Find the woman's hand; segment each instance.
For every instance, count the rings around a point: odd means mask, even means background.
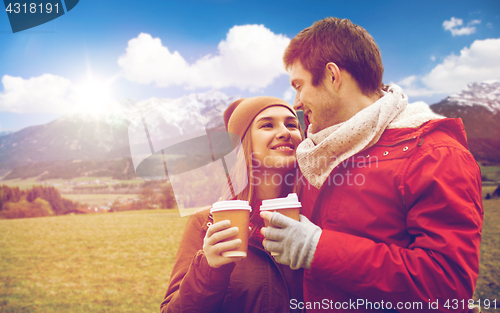
[[[235,261],[235,258],[223,257],[220,253],[236,249],[241,245],[241,239],[235,239],[228,241],[223,241],[236,235],[239,231],[238,227],[229,227],[232,225],[228,219],[212,224],[208,229],[204,239],[203,250],[209,265],[213,268],[217,268]]]

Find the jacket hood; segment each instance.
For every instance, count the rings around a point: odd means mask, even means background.
[[[464,126],[462,120],[459,118],[445,118],[441,119],[436,119],[423,123],[418,129],[412,128],[407,128],[387,129],[383,137],[379,141],[379,143],[390,143],[396,141],[404,140],[416,136],[426,135],[432,131],[437,130],[443,131],[453,138],[468,150],[467,138]]]

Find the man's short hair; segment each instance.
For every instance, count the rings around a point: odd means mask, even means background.
[[[327,63],[332,62],[352,75],[357,82],[363,94],[368,96],[374,93],[379,93],[383,86],[382,79],[384,70],[379,49],[371,35],[363,27],[353,24],[350,20],[328,17],[315,23],[302,31],[292,39],[286,50],[283,58],[286,69],[289,70],[295,61],[299,60],[303,67],[312,74],[312,86],[317,86],[325,76],[325,67]]]

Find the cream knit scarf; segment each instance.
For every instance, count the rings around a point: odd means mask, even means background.
[[[379,100],[359,112],[350,119],[342,123],[327,128],[313,134],[308,130],[308,138],[299,145],[296,153],[299,166],[303,174],[312,185],[319,189],[326,180],[333,169],[342,162],[359,152],[372,146],[378,141],[385,129],[396,128],[415,128],[430,120],[444,118],[432,112],[428,105],[422,102],[418,102],[408,105],[408,99],[399,86],[395,85],[390,85],[387,91]]]

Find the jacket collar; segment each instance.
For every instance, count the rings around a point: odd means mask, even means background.
[[[429,121],[425,123],[420,127],[416,129],[414,128],[409,128],[387,129],[375,145],[384,145],[393,144],[399,141],[406,140],[416,137],[420,137],[438,129],[444,131],[457,141],[468,150],[467,138],[462,120],[459,118],[445,118],[443,119],[438,119]]]

